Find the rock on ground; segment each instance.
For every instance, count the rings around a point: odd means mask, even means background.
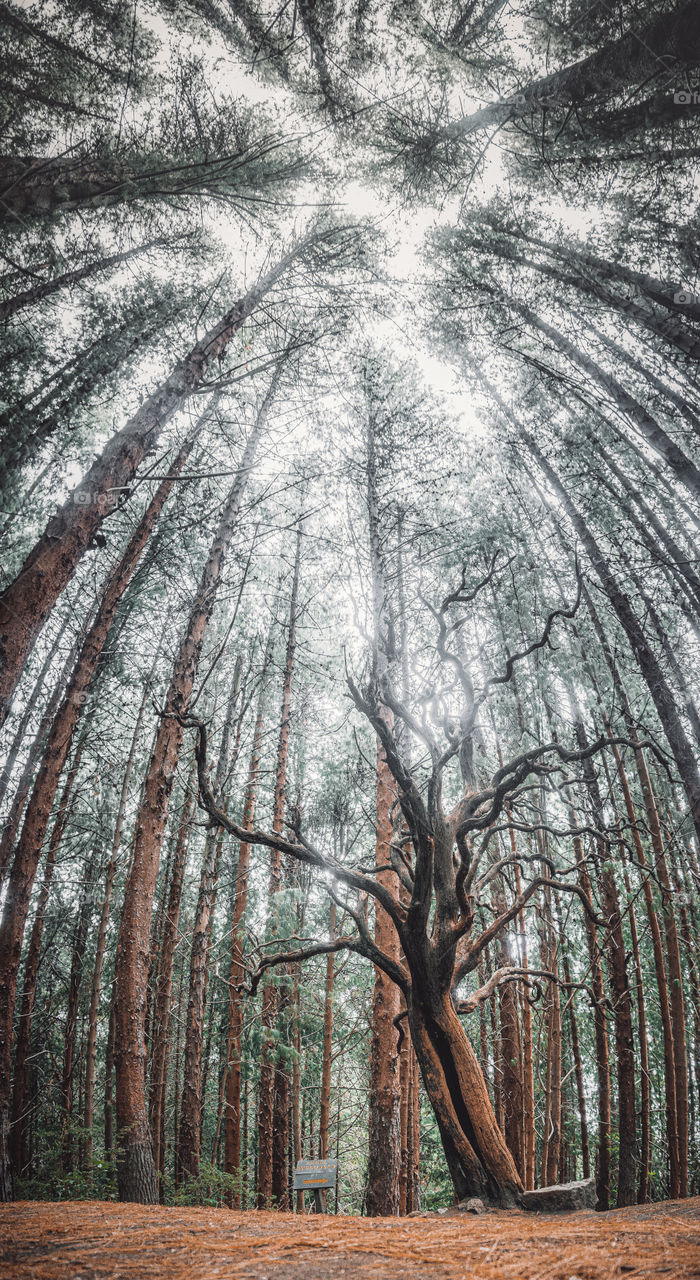
[[[458,1209],[462,1212],[466,1212],[474,1214],[480,1214],[485,1212],[486,1208],[482,1200],[477,1197],[471,1197],[459,1202]]]
[[[595,1208],[597,1196],[594,1177],[584,1180],[546,1187],[525,1192],[522,1198],[522,1207],[529,1211],[569,1211]]]

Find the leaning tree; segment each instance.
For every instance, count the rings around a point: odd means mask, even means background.
[[[196,729],[200,803],[213,822],[246,842],[281,851],[320,872],[325,888],[355,927],[336,939],[266,956],[252,975],[253,991],[268,968],[344,948],[366,957],[395,982],[403,996],[403,1009],[396,1019],[399,1052],[403,1018],[407,1019],[426,1090],[436,1118],[455,1193],[459,1199],[472,1195],[506,1206],[516,1203],[523,1188],[514,1160],[499,1127],[479,1061],[460,1019],[505,984],[518,981],[532,986],[555,975],[514,963],[500,967],[478,988],[464,997],[460,989],[491,943],[501,938],[540,889],[578,895],[586,912],[604,928],[581,884],[557,876],[554,864],[521,850],[492,853],[506,832],[533,833],[547,827],[554,837],[566,839],[584,833],[565,822],[558,828],[532,801],[533,788],[570,786],[574,769],[614,744],[633,745],[626,740],[601,737],[579,750],[555,740],[540,743],[502,764],[485,785],[476,781],[475,746],[480,742],[479,713],[495,688],[512,682],[517,665],[548,645],[557,620],[574,617],[581,591],[571,607],[551,610],[538,637],[507,659],[503,669],[476,687],[457,638],[465,619],[464,609],[500,576],[495,557],[477,586],[468,588],[466,569],[457,588],[436,607],[425,602],[436,627],[435,666],[443,685],[426,691],[417,713],[396,691],[390,629],[382,639],[383,656],[369,664],[363,680],[347,679],[352,702],[374,729],[397,793],[389,866],[351,866],[317,847],[302,833],[300,814],[290,815],[288,836],[245,828],[218,806],[209,783],[206,724],[192,716],[185,721]],[[400,959],[393,959],[372,937],[368,903],[383,907],[399,937]],[[534,860],[540,864],[527,879],[516,879],[510,903],[491,913],[491,889],[498,876],[508,885],[515,868],[525,871]],[[419,742],[424,763],[408,764],[406,740]],[[387,870],[395,874],[395,890],[387,885]],[[493,917],[484,927],[482,905]],[[458,796],[449,808],[446,795]]]

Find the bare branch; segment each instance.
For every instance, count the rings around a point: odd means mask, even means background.
[[[392,1021],[392,1025],[398,1030],[398,1036],[396,1048],[396,1054],[399,1055],[405,1035],[402,1023],[407,1016],[407,1009],[404,1009],[396,1015]]]
[[[340,938],[332,943],[318,943],[306,948],[290,951],[278,952],[261,960],[251,978],[248,994],[251,996],[255,995],[260,982],[266,971],[283,964],[298,962],[320,955],[333,953],[343,950],[351,950],[366,955],[358,939],[348,938]]]
[[[386,911],[401,936],[406,910],[386,888],[369,877],[356,873],[332,857],[317,850],[296,830],[296,841],[291,841],[278,834],[245,829],[217,805],[208,780],[207,751],[207,728],[203,721],[193,716],[183,716],[179,721],[186,727],[194,727],[197,732],[195,755],[197,763],[199,792],[198,803],[209,814],[212,826],[221,827],[241,841],[250,845],[261,845],[287,854],[297,860],[322,871],[330,873],[348,886],[375,898]]]
[[[456,970],[454,980],[456,984],[477,966],[479,956],[489,944],[520,912],[527,904],[538,888],[544,886],[557,891],[575,894],[581,901],[585,911],[598,927],[606,929],[608,925],[607,921],[597,916],[587,895],[581,886],[556,880],[550,877],[536,877],[510,906],[494,919],[491,923],[471,945]],[[459,925],[454,931],[458,937],[464,932]]]
[[[455,1003],[456,1012],[461,1015],[470,1013],[477,1009],[479,1005],[487,999],[501,986],[509,982],[518,981],[522,982],[526,985],[533,985],[532,979],[540,977],[553,982],[559,981],[554,973],[544,970],[534,970],[516,966],[504,966],[495,971],[484,985],[464,999]]]
[[[542,634],[525,649],[512,655],[507,658],[505,669],[502,675],[488,678],[477,700],[477,705],[481,705],[488,695],[491,688],[497,685],[508,683],[512,678],[516,664],[524,660],[533,653],[549,644],[549,640],[554,623],[559,618],[573,619],[579,607],[582,596],[582,579],[577,559],[574,564],[577,583],[577,593],[573,605],[568,608],[556,608],[549,613]]]

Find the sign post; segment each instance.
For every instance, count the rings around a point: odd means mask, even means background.
[[[338,1159],[302,1159],[297,1164],[294,1175],[293,1190],[314,1191],[314,1208],[316,1213],[323,1213],[320,1191],[324,1189],[336,1189],[337,1195]]]

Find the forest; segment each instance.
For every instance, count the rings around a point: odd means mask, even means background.
[[[0,239],[0,1201],[90,1200],[306,1213],[292,1174],[300,1158],[338,1159],[338,1188],[323,1195],[327,1215],[401,1218],[477,1197],[499,1211],[519,1206],[524,1190],[593,1178],[599,1211],[700,1195],[700,157],[700,5],[681,0],[2,0]]]

